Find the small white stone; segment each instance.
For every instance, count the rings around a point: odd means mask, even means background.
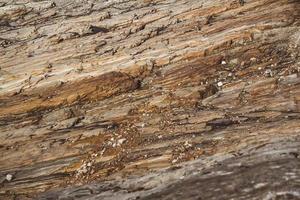
[[[219,87],[222,87],[223,85],[223,83],[221,81],[217,83],[218,88]]]
[[[226,65],[226,61],[223,60],[221,63],[222,65]]]
[[[124,138],[118,140],[118,145],[124,144],[123,143],[127,140]]]
[[[6,180],[9,181],[11,181],[13,179],[13,175],[9,174],[6,175]]]
[[[271,69],[267,69],[265,72],[265,75],[271,77],[273,76],[273,73]]]
[[[259,183],[253,186],[255,187],[253,188],[258,189],[264,187],[268,184],[266,183]]]

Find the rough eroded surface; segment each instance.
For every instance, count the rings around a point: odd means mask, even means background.
[[[300,164],[299,160],[300,136],[300,0],[124,0],[57,0],[51,1],[1,0],[0,8],[0,199],[7,199],[134,199],[138,198],[145,199],[295,199],[300,198]]]

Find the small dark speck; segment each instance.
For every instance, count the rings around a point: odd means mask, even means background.
[[[89,28],[91,30],[92,34],[95,34],[101,32],[105,33],[109,32],[109,29],[103,27],[99,27],[91,25]]]
[[[299,153],[295,152],[289,152],[291,153],[288,153],[296,158],[298,158],[299,157]]]

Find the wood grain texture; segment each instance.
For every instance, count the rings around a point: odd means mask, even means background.
[[[51,1],[1,0],[0,8],[0,199],[7,199],[231,199],[254,199],[299,198],[300,91],[300,2],[296,0],[249,0],[245,1],[221,0],[58,0]],[[12,179],[7,181],[7,175],[12,175]]]

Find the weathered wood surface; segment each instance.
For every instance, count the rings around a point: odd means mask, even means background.
[[[269,199],[300,198],[300,164],[299,160],[300,142],[300,0],[248,0],[244,1],[224,0],[103,0],[99,1],[59,0],[50,1],[2,0],[0,4],[0,191],[1,199],[153,199]]]

